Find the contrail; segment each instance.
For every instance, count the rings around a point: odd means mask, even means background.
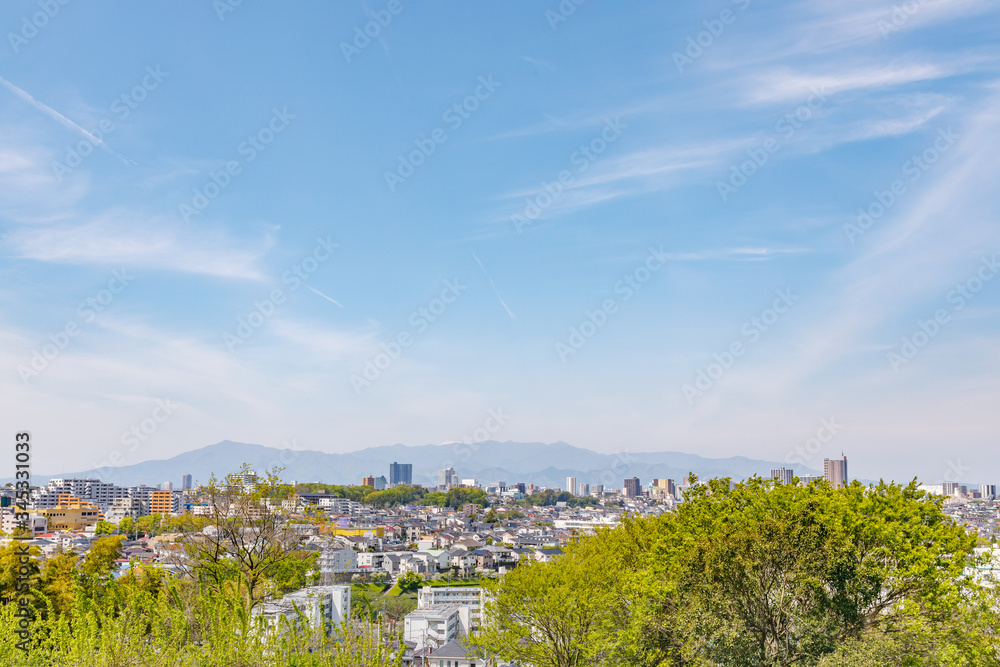
[[[485,268],[474,252],[473,251],[473,256],[486,276],[494,291],[499,301],[513,321],[517,319],[515,315],[511,311],[501,296],[492,279],[487,272]]]
[[[308,285],[305,285],[308,289],[328,300],[340,307],[343,308],[343,305],[338,302],[330,297],[324,294],[319,291]]]
[[[110,148],[100,139],[71,120],[42,102],[37,100],[27,92],[0,76],[0,83],[16,95],[31,104],[36,108],[57,121],[81,134],[98,146],[119,158],[127,164],[136,165],[136,163]]]

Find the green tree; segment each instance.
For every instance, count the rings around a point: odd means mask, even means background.
[[[404,591],[416,589],[424,583],[423,579],[419,574],[409,571],[401,575],[397,580],[397,586]]]
[[[927,637],[951,652],[926,653],[940,664],[991,664],[982,656],[996,656],[996,614],[991,605],[972,606],[982,592],[965,573],[976,540],[943,514],[940,503],[909,484],[852,485],[838,490],[823,483],[803,487],[754,478],[731,489],[728,479],[691,487],[678,511],[648,518],[624,518],[619,527],[570,543],[564,555],[545,565],[524,564],[492,585],[482,637],[474,640],[485,653],[535,665],[725,665],[729,667],[815,665],[832,655],[852,656],[903,644],[894,641],[906,628],[923,627],[913,638]],[[984,647],[967,660],[952,649],[962,646]],[[977,625],[968,619],[990,619]]]
[[[535,561],[524,562],[500,579],[487,582],[483,621],[480,632],[467,638],[468,643],[484,658],[499,656],[514,663],[544,667],[577,667],[594,664],[593,656],[603,616],[607,613],[604,591],[596,579],[597,574],[585,559],[568,558],[543,564]]]
[[[42,572],[40,588],[52,606],[53,611],[58,615],[66,614],[75,606],[77,595],[79,574],[77,567],[79,556],[74,550],[56,552],[46,560]]]
[[[108,579],[115,569],[117,560],[122,557],[124,536],[118,535],[95,540],[83,560],[82,571],[85,576],[92,579]]]
[[[96,523],[95,528],[95,535],[111,535],[117,532],[118,528],[113,524],[109,522],[101,520]]]
[[[244,481],[252,474],[249,465],[244,463],[240,470],[219,480],[213,475],[202,492],[209,505],[209,517],[215,530],[186,537],[185,543],[194,574],[200,583],[220,593],[232,585],[240,591],[249,610],[262,601],[270,576],[287,560],[293,557],[299,540],[295,532],[288,524],[280,507],[281,501],[290,497],[292,488],[281,482],[279,468],[271,469],[251,483]]]

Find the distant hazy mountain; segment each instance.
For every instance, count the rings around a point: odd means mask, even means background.
[[[676,452],[603,454],[557,442],[552,444],[485,441],[481,443],[413,446],[396,445],[377,447],[341,454],[271,448],[259,445],[224,441],[164,460],[148,461],[132,465],[62,474],[58,477],[98,478],[124,486],[143,484],[156,485],[166,481],[179,485],[184,474],[192,474],[195,484],[206,482],[212,473],[219,478],[246,463],[259,472],[277,465],[284,468],[283,479],[301,482],[316,481],[333,484],[359,484],[365,475],[388,476],[388,469],[391,462],[412,463],[414,483],[436,486],[439,469],[454,467],[460,478],[475,478],[481,482],[502,481],[531,483],[551,487],[565,487],[566,476],[575,476],[580,483],[601,484],[613,488],[622,487],[625,477],[638,477],[643,485],[655,478],[671,478],[678,482],[692,470],[701,478],[722,477],[741,479],[755,475],[768,476],[771,470],[786,464],[737,457],[714,459]],[[32,475],[33,484],[45,484],[52,476]],[[819,474],[813,470],[797,466],[795,474]]]

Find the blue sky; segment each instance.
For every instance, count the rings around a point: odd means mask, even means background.
[[[996,156],[1000,151],[998,11],[986,0],[750,2],[519,2],[515,3],[313,2],[38,3],[17,0],[0,8],[0,305],[0,391],[8,432],[29,428],[36,438],[35,471],[47,474],[166,457],[224,439],[341,452],[374,445],[443,443],[478,438],[566,442],[604,452],[666,450],[796,461],[821,469],[823,457],[848,453],[852,476],[995,481],[1000,480],[997,325],[1000,320]]]

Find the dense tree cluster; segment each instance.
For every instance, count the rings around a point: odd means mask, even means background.
[[[477,488],[458,487],[450,489],[448,492],[434,492],[426,494],[420,504],[432,506],[446,507],[454,509],[459,509],[468,504],[474,504],[485,508],[488,504],[487,496],[486,492]]]
[[[551,563],[526,563],[491,585],[483,632],[472,639],[481,652],[525,665],[567,667],[580,665],[775,667],[988,666],[998,663],[997,608],[992,589],[979,587],[968,573],[975,564],[975,538],[944,515],[939,502],[918,490],[915,482],[907,486],[885,484],[834,489],[823,482],[804,487],[753,479],[731,490],[728,479],[690,488],[679,510],[654,517],[624,519],[621,525],[578,540]]]

